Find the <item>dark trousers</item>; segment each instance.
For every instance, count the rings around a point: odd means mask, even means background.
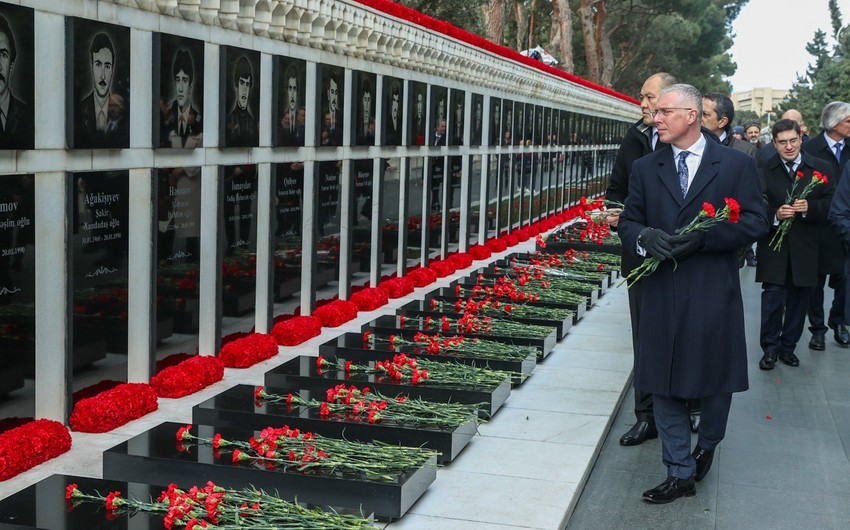
[[[653,399],[656,424],[662,443],[662,459],[668,471],[668,476],[685,479],[692,477],[696,471],[696,466],[692,456],[689,406],[687,400],[654,394]],[[732,393],[726,393],[700,397],[702,411],[697,443],[703,450],[712,451],[724,437],[731,403]]]
[[[805,313],[809,303],[810,295],[813,289],[808,287],[797,287],[790,285],[781,285],[770,283],[763,283],[761,299],[761,319],[760,342],[764,354],[793,353],[802,333],[805,322]]]
[[[818,285],[812,289],[808,310],[809,328],[812,334],[825,334],[828,328],[824,320],[824,288],[826,284],[826,275],[819,275],[818,280]],[[827,324],[833,326],[845,323],[845,317],[846,285],[844,273],[837,273],[835,274],[830,274],[828,285],[834,292],[833,302],[830,309]]]
[[[637,282],[630,285],[628,291],[629,305],[632,331],[633,351],[637,351],[637,335],[640,318],[641,288],[641,283]],[[652,394],[635,389],[635,404],[634,408],[637,421],[643,421],[648,422],[652,426],[655,422],[653,412],[653,405]]]

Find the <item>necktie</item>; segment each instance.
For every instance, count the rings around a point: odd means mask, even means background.
[[[842,142],[838,142],[834,144],[835,155],[837,160],[840,162],[841,158],[841,152],[843,147],[843,143]]]
[[[793,176],[795,175],[794,168],[794,161],[787,161],[786,164],[789,175]]]
[[[185,121],[183,117],[181,115],[180,120],[179,129],[179,133],[181,137],[184,136],[185,128]]]
[[[682,151],[678,156],[679,160],[678,161],[677,170],[680,186],[682,193],[683,197],[686,196],[687,191],[688,187],[689,173],[686,161],[687,156],[690,154],[688,151]]]

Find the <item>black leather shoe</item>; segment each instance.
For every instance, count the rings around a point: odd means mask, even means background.
[[[695,481],[693,477],[686,479],[682,479],[674,477],[668,477],[665,481],[658,486],[643,493],[643,499],[651,503],[662,504],[671,502],[682,496],[690,497],[695,495]]]
[[[809,343],[809,349],[819,351],[825,350],[825,339],[823,334],[814,334],[811,339]]]
[[[705,451],[697,445],[693,451],[692,455],[696,464],[696,472],[694,478],[694,480],[698,482],[702,480],[709,471],[713,461],[714,451]]]
[[[620,439],[620,444],[624,446],[633,446],[642,444],[645,440],[657,438],[658,434],[656,427],[645,421],[637,421],[631,429],[624,434]]]
[[[844,324],[839,324],[834,326],[830,324],[830,326],[834,331],[834,338],[837,343],[842,347],[846,347],[850,346],[850,334]]]
[[[796,355],[792,352],[783,352],[778,355],[780,360],[787,365],[794,367],[799,367],[799,360]]]
[[[692,433],[696,433],[698,432],[701,419],[701,415],[700,412],[691,412],[690,417],[690,428]]]
[[[765,353],[759,362],[759,368],[763,370],[772,370],[774,367],[778,357],[777,353]]]

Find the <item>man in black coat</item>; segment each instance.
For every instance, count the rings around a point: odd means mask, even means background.
[[[647,78],[641,89],[640,98],[642,117],[626,131],[617,153],[606,193],[606,200],[624,203],[628,194],[629,176],[633,163],[638,159],[652,152],[657,144],[658,140],[651,113],[655,111],[655,103],[659,93],[662,89],[677,82],[676,78],[669,73],[659,72]],[[626,446],[639,445],[648,439],[657,438],[657,433],[652,408],[652,395],[635,389],[635,409],[636,423],[620,439],[621,444]],[[638,283],[630,286],[628,291],[632,333],[633,349],[636,351],[641,285]],[[641,261],[623,247],[621,262],[621,272],[625,278]],[[618,228],[619,212],[609,216],[608,220],[613,229]]]
[[[809,344],[810,349],[820,351],[825,349],[824,337],[829,327],[834,330],[834,339],[842,347],[850,347],[850,334],[845,324],[849,315],[845,315],[846,285],[844,273],[845,248],[842,241],[829,226],[825,226],[820,232],[819,259],[819,279],[811,294],[808,315],[812,337]],[[850,146],[847,145],[850,138],[850,103],[835,101],[826,105],[822,111],[821,122],[823,133],[815,136],[803,144],[802,149],[805,153],[821,159],[828,164],[829,171],[826,176],[838,187],[840,175],[850,159]],[[824,289],[829,274],[829,285],[833,290],[834,296],[826,323],[824,317]]]
[[[801,192],[821,174],[826,174],[828,168],[821,160],[801,152],[802,134],[798,123],[789,119],[783,119],[776,122],[772,128],[773,143],[777,153],[763,164],[760,169],[767,206],[768,219],[772,221],[771,231],[758,242],[756,281],[762,282],[760,343],[764,353],[758,365],[763,370],[772,370],[778,359],[793,368],[800,364],[794,352],[803,330],[810,293],[818,281],[818,236],[825,225],[834,189],[832,183],[817,184],[805,198],[800,198]],[[788,219],[791,223],[783,239],[777,243],[777,232]],[[789,203],[788,197],[798,197]]]
[[[667,468],[668,480],[642,494],[645,501],[662,504],[695,494],[694,482],[703,479],[710,467],[716,445],[724,438],[732,394],[748,389],[745,329],[737,257],[738,249],[766,235],[768,226],[755,159],[709,140],[701,131],[702,95],[691,85],[675,84],[660,91],[654,118],[660,141],[672,144],[636,161],[629,178],[628,196],[618,224],[623,247],[637,256],[646,254],[661,261],[656,271],[640,279],[642,293],[634,381],[635,388],[653,394],[653,409],[662,446],[662,459]],[[705,202],[719,209],[735,200],[741,213],[732,221],[722,221],[706,230],[672,235],[689,223],[702,211]],[[702,415],[696,448],[691,452],[688,400],[700,399]]]

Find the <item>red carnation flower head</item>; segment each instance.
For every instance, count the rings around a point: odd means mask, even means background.
[[[738,202],[733,198],[724,198],[726,205],[730,209],[729,218],[728,218],[730,222],[737,223],[740,217],[740,206]]]
[[[795,175],[797,180],[804,178],[804,175],[805,176],[803,172],[798,170]]]
[[[714,206],[707,202],[703,202],[703,208],[702,212],[706,216],[710,218],[714,218],[716,215],[716,211],[714,207]]]

